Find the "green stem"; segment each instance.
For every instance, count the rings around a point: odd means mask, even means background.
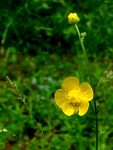
[[[98,150],[98,114],[96,104],[96,100],[94,98],[94,103],[95,113],[96,125],[96,150]]]
[[[27,105],[25,101],[25,98],[22,98],[22,101],[27,110],[30,115],[30,119],[31,117],[34,121],[34,123],[37,127],[37,122],[35,118],[33,118],[32,113],[30,109]]]
[[[31,116],[31,112],[26,103],[24,98],[23,97],[22,101],[27,110],[30,114]]]
[[[79,38],[82,49],[87,62],[89,65],[88,61],[87,52],[86,54],[86,49],[85,49],[83,41],[84,37],[81,37],[81,35],[78,27],[76,23],[75,26],[75,27],[77,31]]]
[[[96,125],[96,150],[98,150],[98,115],[96,103],[96,101],[94,98],[94,109],[91,103],[91,106],[93,110],[95,115]],[[87,55],[86,50],[84,46],[83,39],[84,41],[84,36],[81,36],[81,34],[77,25],[76,23],[75,26],[75,27],[77,31],[79,38],[82,50],[83,50],[84,55],[86,59],[87,64],[89,65],[89,63]]]

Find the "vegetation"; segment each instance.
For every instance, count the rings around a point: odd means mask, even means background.
[[[59,150],[94,150],[95,144],[95,117],[92,108],[90,107],[86,115],[81,117],[77,115],[69,117],[63,114],[61,110],[55,105],[54,95],[55,91],[60,88],[63,79],[70,76],[75,76],[79,78],[81,82],[85,81],[89,82],[88,67],[84,62],[84,57],[80,45],[80,41],[78,40],[78,36],[74,26],[68,24],[67,17],[70,12],[77,12],[80,19],[78,25],[81,31],[87,34],[84,41],[89,60],[90,60],[91,73],[94,75],[91,79],[91,84],[97,89],[94,89],[95,96],[99,112],[98,116],[99,122],[99,150],[113,150],[113,120],[113,93],[112,95],[113,87],[113,55],[112,34],[113,24],[112,20],[113,8],[113,4],[112,0],[85,1],[79,0],[47,0],[24,0],[16,1],[12,0],[4,1],[6,0],[0,2],[0,39],[1,43],[0,50],[0,128],[0,150],[7,150],[8,148],[12,150]],[[10,81],[13,82],[11,87]]]

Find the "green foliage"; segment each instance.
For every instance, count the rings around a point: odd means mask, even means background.
[[[83,117],[75,116],[69,117],[65,116],[60,109],[59,110],[54,101],[54,94],[57,88],[59,88],[63,79],[68,76],[78,76],[82,81],[82,75],[80,78],[80,73],[84,76],[85,80],[88,81],[86,69],[87,69],[81,58],[77,59],[76,56],[71,57],[63,58],[54,54],[50,55],[49,53],[41,53],[34,57],[29,56],[13,55],[7,55],[7,63],[1,64],[0,65],[1,70],[3,73],[5,69],[8,76],[12,78],[20,91],[24,94],[26,103],[31,112],[27,110],[22,100],[18,98],[15,94],[13,95],[8,89],[9,86],[6,86],[6,84],[1,82],[0,87],[1,87],[0,98],[0,129],[7,129],[7,132],[0,132],[0,145],[1,149],[5,149],[9,146],[13,147],[14,150],[21,149],[25,148],[29,150],[33,149],[36,150],[40,149],[45,150],[43,149],[53,150],[51,149],[60,150],[68,150],[75,149],[84,150],[89,149],[93,150],[95,142],[95,120],[93,112],[90,106],[88,113]],[[94,75],[100,80],[96,89],[96,98],[98,102],[99,110],[99,137],[100,149],[105,150],[107,149],[112,150],[112,127],[113,125],[112,120],[113,118],[111,114],[113,113],[112,107],[113,107],[112,99],[113,97],[111,93],[113,89],[111,85],[113,82],[113,72],[111,69],[111,65],[108,65],[109,60],[104,60],[104,63],[101,63],[101,60],[96,59],[91,66],[95,70]],[[78,62],[82,66],[81,73],[78,69]],[[12,57],[16,56],[13,62]],[[96,84],[96,79],[92,81]],[[2,57],[1,59],[3,60],[6,58]],[[6,75],[4,73],[3,80]],[[109,142],[109,147],[107,146]]]
[[[87,34],[86,43],[89,54],[91,53],[96,54],[98,53],[102,55],[109,55],[113,54],[112,41],[112,32],[113,24],[112,22],[113,4],[112,0],[87,1],[77,0],[67,0],[62,0],[58,1],[54,0],[47,0],[49,1],[43,0],[44,1],[36,0],[29,0],[19,1],[9,0],[8,2],[4,1],[0,2],[0,8],[1,12],[0,14],[1,30],[0,34],[1,42],[4,47],[8,47],[15,46],[19,52],[28,52],[34,54],[41,51],[48,51],[54,53],[54,52],[61,53],[63,52],[68,53],[76,53],[77,49],[80,48],[78,41],[75,40],[75,36],[76,34],[74,28],[68,24],[67,20],[67,16],[69,12],[77,12],[80,17],[81,21],[79,23],[82,32],[86,32]],[[76,50],[75,48],[76,45]]]
[[[0,39],[1,43],[0,52],[0,127],[0,149],[4,150],[9,148],[15,150],[20,150],[24,149],[29,150],[54,150],[88,150],[86,149],[94,150],[95,140],[95,119],[91,107],[86,115],[82,117],[77,116],[69,117],[65,116],[60,109],[56,106],[54,99],[54,94],[57,88],[61,87],[61,83],[64,78],[70,76],[75,76],[79,77],[80,81],[89,81],[94,88],[95,94],[95,98],[99,107],[99,149],[104,150],[113,150],[112,140],[113,142],[113,114],[112,116],[113,110],[113,93],[112,95],[113,87],[113,64],[112,60],[113,56],[112,35],[113,24],[112,20],[113,8],[113,4],[112,0],[85,1],[81,0],[25,0],[24,1],[20,0],[2,0],[0,3]],[[81,32],[86,32],[85,43],[87,51],[91,64],[91,72],[92,77],[90,82],[88,74],[88,66],[86,66],[76,31],[74,27],[68,24],[67,19],[68,12],[77,12],[81,20],[78,25]],[[18,91],[14,91],[16,87],[10,86],[10,91],[7,82],[6,76],[8,76],[17,87]]]

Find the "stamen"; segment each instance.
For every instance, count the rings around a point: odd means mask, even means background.
[[[77,95],[76,91],[70,91],[68,95],[68,99],[69,103],[73,105],[74,106],[79,106],[80,104],[80,100]]]

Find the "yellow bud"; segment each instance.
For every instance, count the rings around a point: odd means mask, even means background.
[[[80,19],[77,15],[76,13],[70,13],[68,16],[68,22],[71,24],[77,24],[80,20]]]

